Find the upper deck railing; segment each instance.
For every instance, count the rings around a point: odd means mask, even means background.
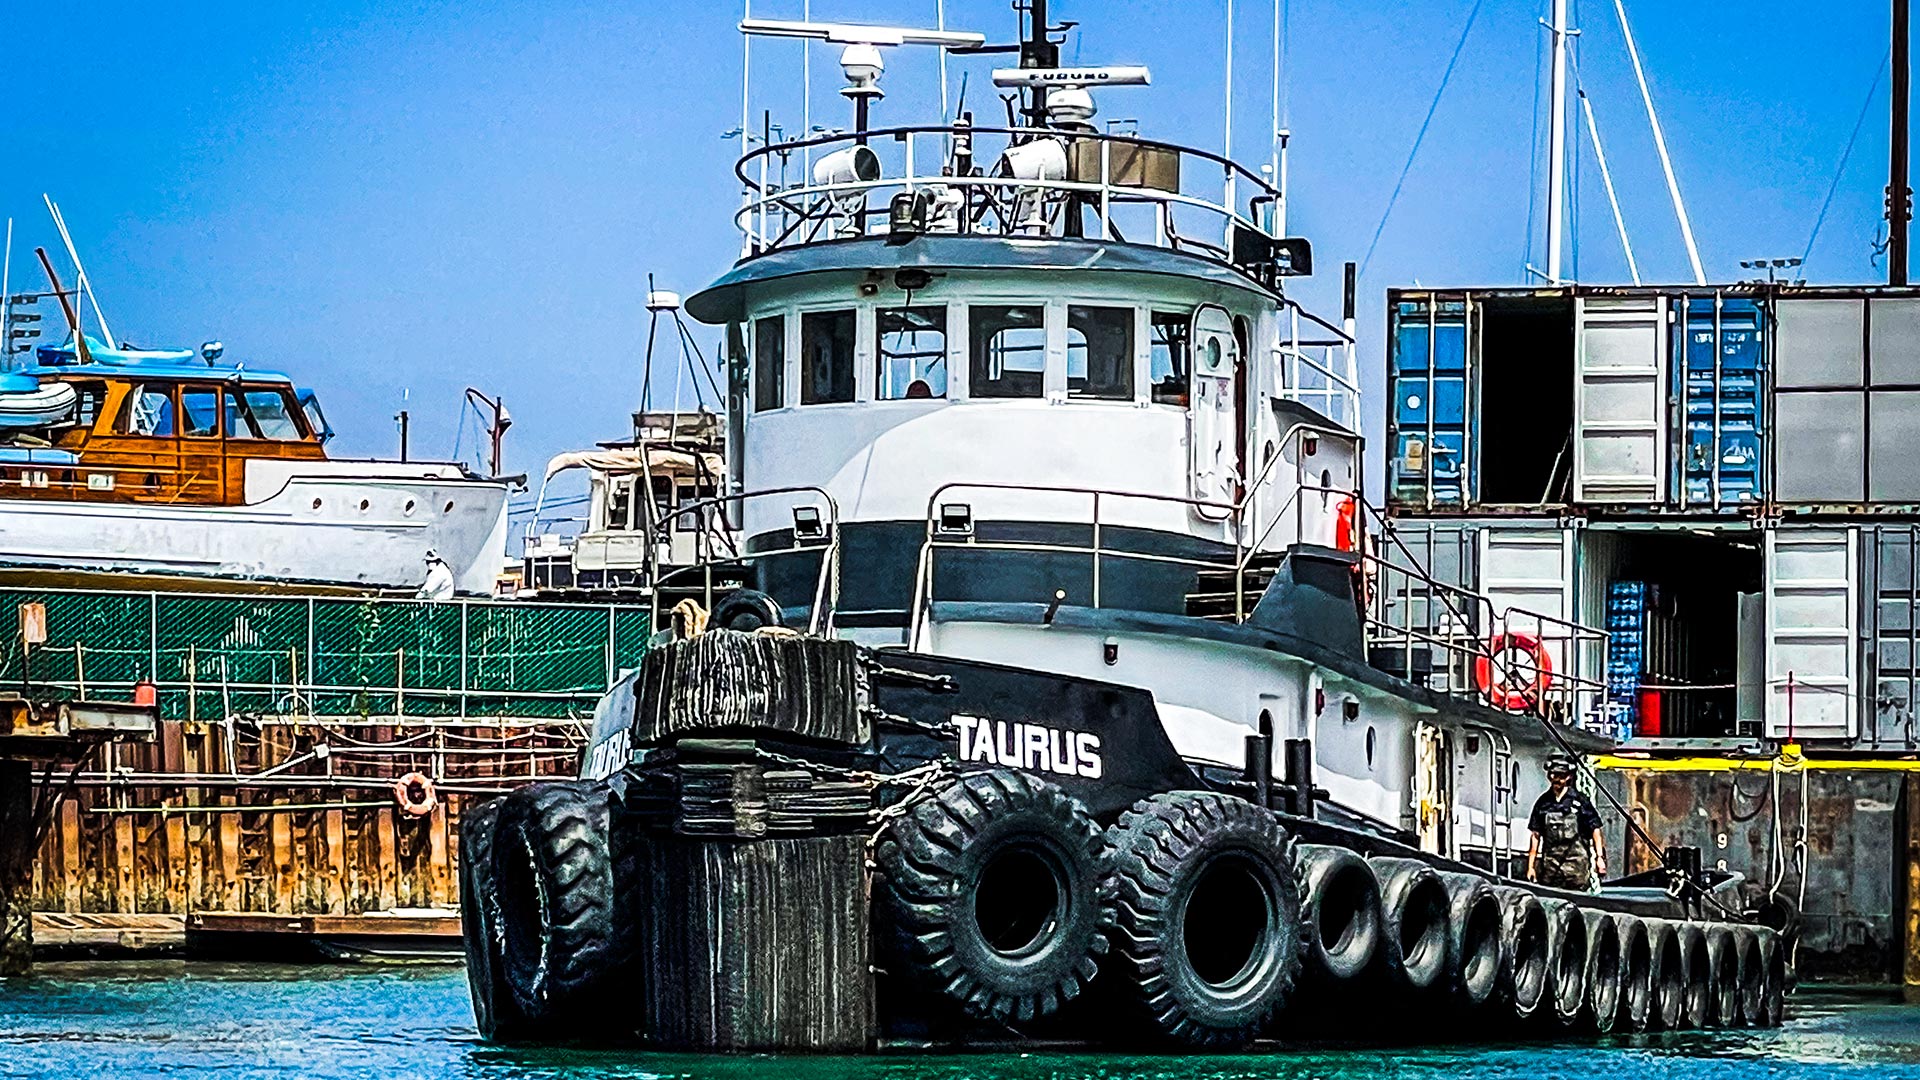
[[[1267,180],[1219,154],[1129,135],[1050,128],[980,128],[963,122],[950,125],[883,128],[766,145],[741,158],[735,168],[748,196],[736,215],[748,256],[831,239],[886,234],[895,195],[920,194],[920,230],[936,234],[1018,237],[1083,237],[1154,246],[1231,262],[1236,228],[1272,240],[1270,218],[1281,192]]]

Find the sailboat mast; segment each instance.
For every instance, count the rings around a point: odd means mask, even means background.
[[[1909,183],[1909,153],[1910,33],[1908,0],[1893,0],[1891,55],[1892,78],[1889,177],[1886,199],[1886,214],[1890,231],[1887,245],[1889,285],[1904,286],[1909,282],[1909,225],[1912,215],[1912,193]]]
[[[1568,0],[1552,0],[1550,31],[1551,38],[1550,115],[1547,182],[1547,241],[1548,245],[1546,275],[1550,284],[1561,284],[1561,257],[1563,245],[1566,148],[1566,130],[1567,22]]]

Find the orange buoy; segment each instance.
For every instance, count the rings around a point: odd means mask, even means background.
[[[399,808],[408,815],[417,817],[430,815],[437,807],[438,802],[433,781],[423,773],[414,770],[393,781],[392,788]]]
[[[1551,684],[1551,657],[1538,637],[1522,633],[1504,630],[1489,641],[1487,651],[1475,659],[1475,677],[1478,688],[1494,705],[1512,710],[1526,709],[1536,705]],[[1493,662],[1495,655],[1503,658],[1497,674]]]

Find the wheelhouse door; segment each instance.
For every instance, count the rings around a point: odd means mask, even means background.
[[[1576,299],[1576,359],[1573,485],[1575,502],[1611,504],[1655,504],[1664,500],[1666,470],[1666,299],[1662,297],[1600,298]]]
[[[221,387],[209,384],[184,384],[179,387],[179,408],[178,441],[180,464],[178,497],[179,502],[220,505],[227,502],[226,459],[222,422]]]
[[[1225,309],[1211,304],[1198,307],[1193,316],[1189,338],[1193,355],[1189,417],[1190,497],[1217,505],[1194,508],[1197,515],[1210,520],[1223,520],[1231,514],[1227,507],[1238,499],[1241,477],[1238,465],[1241,444],[1238,375],[1244,360],[1231,316]]]

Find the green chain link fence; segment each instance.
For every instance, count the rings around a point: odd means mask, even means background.
[[[650,635],[648,612],[639,607],[488,601],[422,601],[403,599],[274,597],[0,589],[0,620],[29,602],[46,605],[47,641],[27,651],[16,631],[0,657],[0,688],[61,688],[103,698],[128,697],[142,678],[154,682],[163,718],[213,720],[231,714],[449,718],[558,718],[585,713],[622,670],[638,665]]]

